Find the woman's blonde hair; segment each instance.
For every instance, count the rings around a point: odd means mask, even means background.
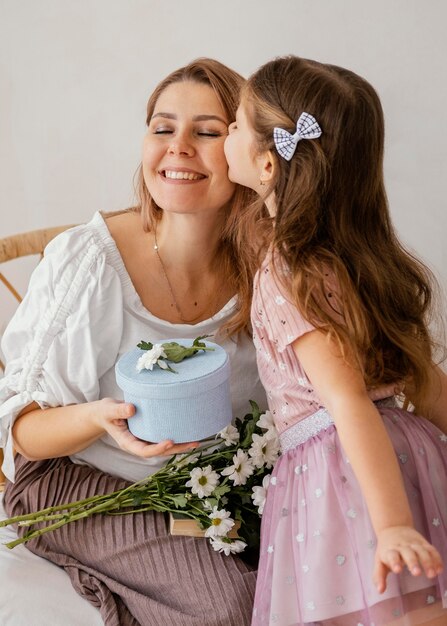
[[[251,191],[237,184],[225,217],[218,253],[220,273],[227,284],[231,286],[237,295],[238,301],[236,314],[219,330],[231,336],[240,331],[249,329],[250,310],[254,269],[254,242],[245,240],[241,235],[238,226],[238,220],[247,210],[254,197]],[[229,122],[234,120],[240,97],[240,92],[245,80],[242,76],[216,60],[208,58],[199,58],[185,66],[174,71],[158,84],[148,101],[147,106],[146,124],[149,124],[158,99],[164,90],[172,84],[188,81],[211,86],[224,110]],[[154,230],[158,221],[162,218],[163,210],[156,205],[145,184],[141,164],[137,173],[137,189],[139,204],[135,209],[141,213],[144,229],[149,232]]]
[[[249,121],[255,132],[259,151],[270,150],[274,157],[276,174],[272,186],[277,208],[273,245],[282,262],[290,268],[292,278],[288,286],[295,303],[307,320],[336,337],[342,347],[353,353],[362,369],[367,387],[371,387],[403,380],[411,383],[413,391],[412,400],[419,408],[428,388],[433,346],[428,327],[435,283],[430,271],[401,245],[391,224],[383,178],[384,129],[383,112],[378,95],[368,82],[351,71],[335,66],[291,56],[276,59],[264,65],[248,79],[242,93]],[[300,141],[290,162],[278,156],[273,141],[273,128],[279,126],[294,134],[297,120],[304,111],[314,115],[323,131],[320,139]],[[333,277],[337,293],[328,293],[328,276]]]

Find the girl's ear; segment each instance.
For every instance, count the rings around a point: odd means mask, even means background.
[[[269,150],[259,156],[258,158],[260,166],[260,185],[269,185],[274,179],[276,171],[276,161],[274,156],[272,152]]]

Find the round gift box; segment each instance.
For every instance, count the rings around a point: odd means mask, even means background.
[[[137,437],[145,441],[156,442],[171,438],[176,443],[200,440],[216,434],[232,421],[232,413],[229,378],[230,368],[228,355],[222,347],[211,342],[205,341],[205,346],[213,348],[213,351],[201,351],[179,363],[167,362],[177,373],[168,372],[154,365],[153,370],[142,369],[139,373],[136,368],[137,361],[146,352],[138,348],[124,354],[117,362],[115,368],[117,384],[122,389],[125,401],[134,404],[136,412],[128,421],[129,430]],[[193,339],[166,339],[157,343],[174,341],[186,347],[192,346]]]

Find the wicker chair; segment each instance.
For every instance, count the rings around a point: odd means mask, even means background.
[[[42,257],[45,246],[56,236],[73,225],[67,225],[65,226],[59,226],[46,229],[36,230],[20,234],[10,236],[0,239],[0,264],[22,257],[32,255],[39,255],[39,261]],[[22,299],[18,292],[0,270],[0,281],[19,303]],[[0,469],[0,492],[3,488],[5,479]],[[3,460],[3,452],[0,448],[0,467]],[[0,359],[0,370],[4,370],[4,364]]]

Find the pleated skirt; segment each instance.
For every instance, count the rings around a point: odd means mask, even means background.
[[[241,626],[250,624],[256,578],[255,568],[234,555],[228,556],[215,552],[207,539],[169,535],[167,515],[155,511],[119,516],[98,515],[69,524],[25,544],[29,550],[65,569],[76,591],[98,608],[106,626]],[[17,454],[16,459],[16,482],[7,484],[4,496],[4,506],[9,516],[21,515],[60,503],[65,503],[101,493],[109,493],[129,485],[126,481],[86,466],[73,464],[68,458],[31,462]],[[18,528],[18,533],[23,534],[27,529]]]

